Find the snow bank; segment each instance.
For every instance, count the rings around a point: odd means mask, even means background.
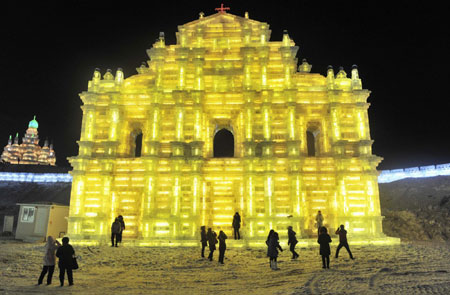
[[[436,242],[449,241],[450,237],[450,177],[444,176],[439,177],[416,179],[407,179],[385,184],[379,185],[382,214],[385,218],[383,222],[383,231],[387,236],[398,237],[403,241],[421,240],[426,241],[430,240]]]

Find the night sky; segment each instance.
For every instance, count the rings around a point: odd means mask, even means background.
[[[231,6],[230,13],[242,16],[248,11],[251,19],[269,23],[272,33],[271,40],[280,41],[284,28],[300,48],[297,56],[301,62],[304,57],[313,65],[312,72],[326,74],[327,65],[333,65],[336,73],[340,65],[350,74],[352,64],[357,64],[364,88],[371,90],[369,115],[374,154],[385,158],[378,169],[390,169],[433,164],[450,163],[449,76],[449,53],[448,8],[435,2],[395,1],[384,2],[376,1],[287,1],[277,0],[267,4],[262,1],[224,1],[225,6]],[[16,1],[12,4],[3,4],[1,17],[0,76],[0,143],[2,148],[7,142],[8,136],[17,132],[22,136],[34,114],[39,122],[39,135],[42,140],[48,137],[54,142],[58,165],[68,166],[67,157],[77,155],[82,116],[78,94],[85,90],[95,68],[100,67],[102,74],[110,67],[114,72],[119,67],[123,68],[126,77],[136,74],[135,68],[148,59],[146,51],[158,37],[160,31],[165,31],[166,44],[174,44],[177,26],[195,20],[202,10],[206,16],[215,13],[214,8],[220,6],[221,1],[148,1],[144,2],[124,1],[120,2],[108,1],[36,1],[32,4]]]

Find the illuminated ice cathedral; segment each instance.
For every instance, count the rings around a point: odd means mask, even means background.
[[[206,17],[201,13],[199,19],[178,27],[177,45],[166,45],[163,33],[148,52],[150,60],[137,69],[138,74],[125,79],[120,69],[114,74],[109,70],[101,77],[99,70],[95,71],[86,91],[81,93],[83,117],[78,156],[70,158],[73,174],[69,224],[69,237],[87,243],[108,239],[112,221],[120,214],[124,216],[127,226],[123,237],[140,245],[177,244],[197,244],[201,224],[231,234],[231,225],[234,213],[239,212],[242,217],[242,232],[245,242],[256,245],[264,240],[272,227],[284,235],[288,225],[292,225],[300,238],[312,237],[316,232],[314,219],[318,209],[322,211],[326,225],[333,229],[343,223],[355,239],[384,243],[392,240],[383,236],[376,168],[382,158],[372,155],[367,109],[370,91],[363,89],[356,66],[352,68],[350,78],[342,68],[335,74],[331,67],[325,76],[310,72],[311,66],[305,60],[297,67],[297,48],[286,31],[281,41],[269,41],[271,32],[267,23],[233,15],[220,8],[218,13]],[[220,157],[217,138],[227,134],[233,148],[229,157]]]

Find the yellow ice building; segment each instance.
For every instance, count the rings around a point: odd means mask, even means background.
[[[114,75],[109,69],[103,76],[96,70],[86,92],[81,93],[83,117],[78,156],[69,159],[74,169],[69,222],[69,235],[72,239],[88,243],[109,239],[111,222],[119,215],[123,215],[126,223],[124,239],[133,240],[139,245],[178,244],[198,244],[200,225],[206,225],[216,231],[223,230],[231,237],[231,225],[234,213],[239,212],[242,217],[241,231],[246,244],[257,244],[265,241],[268,231],[274,229],[284,236],[288,225],[292,225],[300,239],[316,235],[315,217],[318,210],[322,210],[325,225],[333,229],[343,223],[355,240],[388,243],[393,241],[383,235],[376,168],[382,158],[372,155],[367,108],[370,91],[363,89],[356,66],[352,68],[350,78],[342,68],[335,74],[331,67],[325,76],[310,72],[311,66],[305,60],[297,67],[297,48],[286,31],[281,41],[270,41],[269,24],[250,19],[247,12],[243,18],[221,10],[207,17],[201,12],[199,19],[178,27],[177,45],[166,45],[163,32],[148,53],[150,60],[137,69],[138,74],[125,78],[120,68]],[[227,135],[232,149],[227,157],[220,157],[222,141],[216,137]]]

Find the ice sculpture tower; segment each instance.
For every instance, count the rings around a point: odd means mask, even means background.
[[[322,211],[326,225],[332,228],[344,223],[352,236],[360,240],[386,242],[382,228],[376,168],[382,158],[372,155],[367,108],[369,91],[362,88],[357,68],[353,67],[349,78],[342,68],[337,74],[329,67],[326,77],[312,72],[306,60],[297,68],[296,56],[298,49],[285,31],[282,41],[270,41],[269,24],[230,14],[220,8],[218,13],[205,17],[202,12],[199,19],[178,27],[177,45],[166,45],[163,32],[148,52],[150,60],[137,69],[138,74],[125,79],[122,70],[118,69],[114,76],[109,69],[103,76],[96,70],[86,92],[81,93],[83,118],[78,156],[70,158],[73,177],[69,224],[69,236],[88,243],[108,238],[112,220],[120,214],[124,216],[126,223],[125,237],[143,246],[169,241],[188,244],[198,242],[199,226],[204,225],[230,233],[233,214],[238,211],[242,217],[242,231],[247,243],[261,243],[272,228],[284,235],[289,224],[302,237],[315,236],[314,218],[318,210]],[[234,157],[214,158],[214,139],[220,132],[230,132],[233,139]]]

